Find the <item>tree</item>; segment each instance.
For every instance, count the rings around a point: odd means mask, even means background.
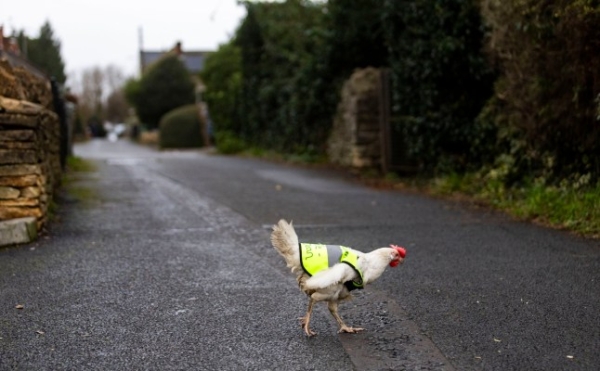
[[[129,106],[125,97],[124,89],[125,81],[126,81],[123,73],[121,69],[114,65],[109,65],[104,70],[104,85],[108,92],[108,96],[104,99],[103,110],[105,119],[113,123],[122,122],[127,118],[129,111]]]
[[[123,71],[118,67],[114,65],[109,65],[104,68],[104,72],[105,84],[108,89],[108,91],[113,92],[119,90],[121,90],[126,80]]]
[[[240,48],[242,63],[242,97],[239,101],[239,117],[242,122],[241,138],[254,145],[290,152],[300,152],[314,148],[316,140],[324,130],[319,127],[312,126],[315,122],[306,120],[305,103],[308,95],[306,86],[314,82],[304,78],[305,72],[314,68],[315,60],[319,58],[323,39],[323,26],[326,12],[323,4],[302,0],[289,0],[283,3],[265,2],[246,2],[247,15],[236,32],[234,43]]]
[[[488,105],[488,110],[494,114],[489,117],[499,127],[504,161],[512,164],[505,180],[508,184],[529,177],[557,183],[568,177],[587,179],[591,184],[600,179],[600,30],[600,5],[597,1],[583,0],[563,0],[547,1],[533,0],[504,2],[497,0],[484,0],[482,4],[483,14],[490,27],[488,49],[500,69],[500,77],[495,86],[495,95]]]
[[[125,99],[124,92],[125,80],[123,72],[116,66],[110,65],[105,68],[96,66],[85,69],[78,74],[74,74],[70,76],[70,84],[73,88],[73,92],[78,96],[77,115],[81,121],[87,123],[92,119],[101,123],[105,120],[113,122],[122,122],[127,118],[129,107]]]
[[[104,81],[104,75],[103,71],[100,67],[96,66],[94,67],[86,68],[78,75],[73,75],[71,84],[74,92],[78,97],[78,112],[83,122],[87,122],[93,116],[100,120],[102,119],[103,105]]]
[[[114,123],[124,122],[128,116],[129,112],[129,106],[126,99],[124,94],[123,89],[117,89],[112,91],[107,98],[105,103],[104,110],[104,115],[107,120]]]
[[[177,55],[173,54],[168,54],[153,64],[145,73],[138,82],[132,81],[128,82],[126,89],[126,95],[129,101],[135,108],[139,119],[148,129],[153,129],[158,128],[161,117],[166,113],[174,109],[184,105],[194,103],[195,99],[194,90],[194,84],[188,71]]]
[[[47,20],[40,30],[38,38],[27,40],[26,45],[26,58],[50,77],[55,79],[58,83],[62,84],[66,81],[65,66],[60,52],[61,44],[59,40],[54,37],[54,33],[50,24]],[[19,40],[22,44],[25,40],[24,33],[19,34]]]
[[[393,101],[396,128],[405,140],[407,152],[411,159],[419,164],[424,171],[460,171],[485,159],[485,153],[494,142],[495,138],[494,128],[478,125],[475,120],[488,98],[492,95],[494,75],[483,52],[484,28],[476,1],[450,0],[385,0],[383,4],[382,23],[390,53],[389,62],[391,68]]]
[[[237,120],[235,115],[236,109],[236,102],[239,98],[241,90],[241,57],[239,48],[232,43],[228,43],[220,46],[216,52],[207,57],[201,76],[202,80],[206,87],[206,92],[202,95],[210,108],[211,118],[215,125],[215,131],[226,131],[241,132],[241,120]]]
[[[237,105],[239,117],[236,134],[251,144],[288,152],[311,153],[324,153],[343,80],[350,77],[354,69],[369,66],[380,67],[386,65],[388,54],[381,21],[382,0],[326,1],[288,0],[284,2],[245,2],[247,15],[236,32],[234,43],[240,50],[242,75],[242,99],[238,99]]]
[[[329,17],[329,27],[330,31],[327,35],[327,63],[331,73],[344,80],[348,79],[356,68],[375,67],[387,66],[388,60],[388,53],[384,38],[383,24],[381,18],[383,4],[382,0],[353,0],[351,4],[343,0],[329,0],[327,6]]]

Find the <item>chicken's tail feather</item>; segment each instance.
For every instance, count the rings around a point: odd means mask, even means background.
[[[285,259],[287,267],[291,269],[294,273],[303,271],[302,270],[299,253],[299,243],[297,235],[290,221],[290,223],[282,219],[273,227],[273,231],[271,235],[271,241],[273,246],[284,259]]]

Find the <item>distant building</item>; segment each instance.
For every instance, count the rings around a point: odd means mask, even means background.
[[[48,79],[45,73],[31,63],[26,57],[26,53],[22,53],[21,49],[18,44],[16,36],[4,36],[4,29],[3,25],[0,25],[0,59],[5,59],[14,67],[21,67],[27,70],[31,73],[43,79]]]
[[[170,50],[157,51],[143,50],[140,47],[140,73],[143,74],[148,67],[167,53],[175,53],[180,56],[180,58],[190,73],[195,75],[203,70],[206,57],[212,52],[208,51],[183,51],[180,42],[177,42],[175,46]]]
[[[18,56],[22,53],[21,52],[16,39],[15,37],[5,37],[3,27],[4,26],[0,25],[0,50],[6,51]]]

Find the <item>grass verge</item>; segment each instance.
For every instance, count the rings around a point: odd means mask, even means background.
[[[76,200],[84,202],[96,199],[96,195],[92,188],[86,183],[86,179],[88,179],[90,174],[94,173],[97,169],[94,163],[78,157],[72,156],[67,157],[67,163],[66,170],[63,175],[62,184],[66,193],[71,197]]]
[[[576,183],[563,183],[560,187],[548,186],[534,182],[530,182],[518,187],[507,187],[501,180],[479,174],[452,174],[433,179],[416,177],[410,178],[401,178],[392,173],[381,176],[377,171],[367,172],[359,173],[360,181],[370,186],[381,188],[388,188],[417,191],[447,198],[460,199],[501,210],[519,219],[530,221],[550,227],[572,231],[585,237],[600,238],[600,184],[582,186]],[[223,133],[218,146],[219,152],[260,158],[276,161],[307,165],[323,164],[328,163],[324,157],[308,153],[297,155],[283,155],[276,152],[253,148],[248,149],[248,145],[230,133]]]
[[[600,238],[600,184],[581,186],[564,183],[559,186],[549,186],[533,182],[529,182],[517,187],[507,187],[501,182],[482,178],[474,174],[461,175],[454,174],[439,178],[430,182],[430,189],[433,194],[444,196],[466,196],[480,203],[486,204],[506,212],[519,219],[531,221],[555,228],[569,230],[584,236],[594,238]]]
[[[69,156],[67,159],[67,172],[94,172],[96,169],[95,165],[91,162],[75,156]]]

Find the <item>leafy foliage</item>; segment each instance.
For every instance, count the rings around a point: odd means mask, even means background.
[[[231,119],[220,119],[216,124],[217,145],[224,151],[237,152],[248,146],[258,152],[268,148],[301,156],[322,154],[342,83],[355,68],[370,66],[390,68],[392,77],[394,119],[408,153],[426,174],[443,173],[437,189],[442,192],[464,192],[515,215],[596,236],[600,235],[600,73],[600,4],[595,0],[334,0],[315,3],[301,0],[289,0],[282,4],[246,3],[248,13],[232,41],[241,56],[239,68],[223,67],[224,76],[240,76],[239,87],[218,88],[219,76],[209,85],[207,100],[213,90],[231,97],[218,96],[228,104],[211,103],[211,108],[226,111]],[[211,74],[219,75],[219,67],[216,61]]]
[[[174,109],[163,116],[160,122],[160,129],[159,146],[162,148],[182,148],[201,147],[204,143],[202,137],[200,115],[196,104],[191,104]]]
[[[194,84],[189,73],[176,54],[168,54],[150,66],[139,81],[133,80],[128,81],[125,88],[125,93],[128,100],[135,108],[140,121],[149,129],[157,128],[163,115],[172,110],[187,104],[193,103],[195,99],[194,92]]]
[[[289,153],[324,153],[326,140],[329,133],[342,82],[358,67],[385,65],[387,53],[379,20],[380,0],[356,0],[351,3],[335,0],[325,3],[302,0],[289,0],[283,3],[246,3],[247,15],[237,31],[234,42],[241,52],[241,89],[236,111],[239,124],[230,128],[247,143]]]
[[[300,120],[299,106],[303,91],[299,75],[304,70],[310,67],[316,48],[318,52],[322,33],[320,29],[323,23],[322,5],[300,0],[291,0],[284,3],[247,3],[247,17],[242,23],[236,35],[235,42],[242,52],[242,96],[239,107],[241,125],[240,136],[246,141],[252,144],[284,151],[300,150],[312,142],[311,134]]]
[[[110,93],[106,99],[104,108],[105,116],[108,121],[119,123],[125,121],[129,114],[129,106],[124,96],[124,93],[122,89],[118,89]]]
[[[239,132],[241,129],[236,111],[241,91],[241,56],[239,48],[232,43],[228,43],[220,46],[218,50],[207,57],[201,76],[203,82],[206,87],[206,91],[203,95],[203,98],[210,108],[211,116],[215,126],[215,131],[232,131]]]
[[[600,47],[600,5],[594,0],[369,0],[313,2],[306,0],[288,0],[282,3],[245,2],[248,11],[234,38],[203,77],[208,83],[207,98],[218,129],[227,132],[221,137],[242,139],[234,143],[292,153],[323,153],[342,83],[356,68],[370,66],[390,68],[392,79],[394,120],[409,155],[427,173],[477,170],[506,185],[526,182],[532,177],[556,183],[589,174],[591,185],[600,175]]]
[[[388,65],[388,50],[384,33],[384,25],[381,20],[384,9],[382,0],[355,0],[350,4],[344,0],[330,0],[327,5],[328,25],[326,36],[326,48],[328,72],[341,80],[346,80],[356,68],[375,67],[384,67]]]
[[[241,152],[246,149],[247,149],[248,145],[242,140],[230,131],[223,130],[216,133],[216,146],[219,152],[223,154],[233,154]]]
[[[478,9],[473,1],[453,0],[432,1],[428,0],[385,0],[383,14],[386,38],[390,53],[390,65],[392,74],[394,113],[398,116],[397,125],[405,140],[409,154],[424,170],[433,169],[441,170],[464,169],[470,164],[480,164],[482,158],[494,143],[494,126],[480,126],[475,120],[486,101],[491,96],[494,77],[482,52],[484,30]]]
[[[600,184],[593,185],[589,183],[590,177],[584,175],[570,181],[563,181],[555,186],[548,186],[539,181],[525,181],[518,187],[507,186],[499,174],[492,172],[480,172],[463,174],[453,173],[437,178],[430,189],[435,193],[444,195],[461,194],[467,194],[479,201],[488,204],[505,211],[521,219],[532,220],[563,229],[568,229],[592,237],[600,237]]]
[[[532,174],[552,182],[557,182],[572,175],[589,174],[596,180],[600,175],[600,118],[598,108],[600,104],[600,22],[600,3],[590,0],[554,0],[550,1],[532,0],[513,1],[485,0],[482,7],[485,18],[491,26],[489,49],[501,72],[501,77],[496,85],[494,100],[489,103],[489,110],[498,112],[490,117],[500,129],[500,138],[504,147],[504,152],[514,163],[508,176],[509,180],[517,180]]]
[[[323,35],[318,53],[313,59],[308,68],[301,72],[300,77],[302,92],[300,102],[301,124],[307,126],[307,132],[315,132],[314,140],[311,144],[311,149],[303,155],[318,156],[325,153],[324,144],[329,136],[343,83],[348,79],[357,68],[374,67],[387,67],[388,51],[385,43],[381,20],[382,2],[378,0],[355,0],[350,3],[343,0],[330,0],[324,9],[325,13],[324,24],[321,31]]]
[[[59,39],[55,37],[54,32],[50,23],[47,20],[42,26],[37,38],[29,38],[21,31],[18,37],[18,42],[27,54],[26,55],[27,59],[51,78],[54,78],[57,82],[62,84],[66,81],[65,68],[64,62],[61,55],[61,44]]]

